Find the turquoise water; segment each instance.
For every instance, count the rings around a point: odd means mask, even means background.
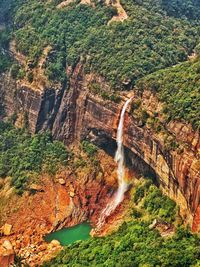
[[[55,232],[49,234],[44,237],[45,241],[50,242],[53,240],[58,240],[62,246],[67,245],[68,245],[78,240],[85,240],[90,238],[90,235],[89,235],[91,228],[90,224],[86,222],[83,223],[69,228],[64,228]]]

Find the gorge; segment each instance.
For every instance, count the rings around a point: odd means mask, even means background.
[[[54,91],[44,88],[42,92],[14,82],[11,78],[4,77],[2,87],[5,91],[5,103],[4,107],[7,114],[11,115],[17,112],[19,118],[23,118],[23,114],[26,114],[32,133],[49,129],[51,130],[55,139],[62,140],[67,144],[71,144],[75,145],[82,140],[88,140],[97,146],[103,149],[113,157],[117,148],[116,142],[117,138],[117,131],[122,105],[103,100],[101,97],[94,95],[87,89],[94,79],[98,79],[102,86],[106,86],[106,84],[102,79],[92,75],[88,75],[84,74],[81,64],[78,64],[71,77],[69,90],[58,89]],[[169,133],[176,137],[176,142],[190,144],[182,152],[166,149],[163,137],[158,135],[153,131],[147,125],[143,126],[139,120],[131,115],[129,106],[124,114],[124,138],[126,162],[126,166],[139,173],[147,176],[152,175],[165,193],[171,198],[175,200],[180,207],[180,213],[186,223],[190,224],[194,232],[199,232],[199,173],[197,152],[200,144],[199,133],[192,130],[191,127],[179,122],[170,122],[167,126]],[[105,182],[92,182],[91,177],[86,179],[80,177],[79,183],[71,182],[78,197],[72,198],[69,203],[74,203],[70,211],[65,212],[65,206],[69,198],[61,189],[59,202],[61,213],[54,223],[56,225],[47,228],[43,233],[48,233],[47,231],[54,231],[63,227],[70,226],[81,222],[89,218],[91,222],[98,225],[98,219],[101,213],[113,198],[112,191],[113,183],[107,177],[106,186],[101,187]],[[142,106],[151,114],[157,109],[158,113],[161,107],[156,97],[147,90],[145,90],[142,95],[133,92],[132,104],[142,98]],[[109,232],[108,221],[111,227],[113,220],[121,210],[120,206],[116,213],[107,221],[106,228],[102,229],[104,233]],[[123,106],[126,108],[124,104],[129,102],[130,92],[121,94]],[[84,196],[90,195],[93,194],[92,198],[88,201]],[[68,212],[72,213],[71,217],[67,217]],[[18,119],[16,125],[20,125],[20,120]],[[99,200],[101,197],[103,202],[100,204]],[[118,186],[114,183],[115,191]],[[14,93],[11,89],[17,88]],[[97,210],[96,203],[99,203]],[[10,90],[5,90],[9,86]],[[79,187],[86,186],[85,189]],[[32,105],[29,104],[31,99]]]
[[[200,201],[200,52],[199,4],[194,0],[185,0],[178,4],[174,1],[156,0],[86,1],[0,0],[0,265],[23,264],[30,266],[117,266],[128,267],[132,266],[197,267],[199,263]],[[90,240],[87,240],[90,225],[92,229]],[[78,238],[79,229],[83,240],[75,242]]]
[[[55,139],[62,140],[68,144],[86,139],[103,148],[112,150],[113,156],[116,146],[113,140],[116,140],[117,122],[117,114],[121,112],[117,104],[105,101],[99,97],[92,94],[87,89],[94,78],[92,75],[84,75],[82,69],[82,65],[78,64],[72,75],[69,89],[63,92],[63,88],[55,90],[44,88],[41,92],[36,87],[33,91],[31,88],[13,82],[11,78],[4,78],[4,82],[2,85],[5,91],[5,109],[7,114],[10,115],[17,112],[19,118],[23,118],[23,113],[27,114],[30,128],[33,133],[40,130],[51,129]],[[159,182],[167,194],[181,204],[181,213],[190,224],[196,229],[197,222],[199,219],[199,180],[198,157],[197,155],[200,144],[199,133],[192,130],[191,126],[178,122],[170,122],[167,126],[170,135],[175,136],[176,142],[190,145],[179,155],[179,150],[173,151],[166,150],[163,137],[155,133],[147,127],[141,126],[138,120],[129,115],[125,117],[125,129],[124,136],[125,147],[129,149],[133,156],[132,164],[138,164],[139,169],[144,170],[152,170],[157,175]],[[151,114],[156,111],[159,113],[162,107],[155,96],[150,92],[146,90],[141,96],[134,92],[133,102],[141,99],[143,107]],[[101,79],[98,81],[106,86]],[[18,88],[13,92],[11,88]],[[122,95],[122,98],[127,98]]]

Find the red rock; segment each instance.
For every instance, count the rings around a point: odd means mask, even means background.
[[[0,266],[3,267],[8,267],[13,266],[14,262],[14,254],[6,256],[1,256],[0,254]]]
[[[192,227],[192,231],[195,232],[200,232],[200,205],[199,205],[195,213]]]

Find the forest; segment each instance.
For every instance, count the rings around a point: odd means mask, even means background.
[[[148,88],[158,95],[159,100],[164,103],[163,113],[167,115],[167,121],[175,120],[190,122],[194,129],[200,129],[200,69],[200,65],[199,54],[196,59],[191,62],[182,63],[172,68],[168,68],[149,75],[138,81],[136,85],[139,90],[143,90]]]
[[[17,10],[14,20],[15,29],[14,33],[17,43],[17,49],[33,61],[33,65],[35,65],[45,46],[50,44],[53,48],[51,56],[46,67],[46,73],[50,79],[60,81],[64,79],[64,71],[67,65],[74,67],[80,59],[84,62],[85,72],[95,72],[105,77],[114,88],[122,90],[134,85],[135,81],[148,74],[163,68],[171,66],[187,59],[188,54],[190,54],[198,42],[199,28],[186,20],[179,20],[172,17],[165,17],[162,13],[162,9],[158,9],[157,13],[144,5],[140,6],[129,1],[126,2],[125,7],[128,11],[129,19],[123,23],[112,23],[108,25],[109,21],[116,12],[114,9],[103,4],[97,4],[95,8],[85,5],[72,4],[68,7],[56,10],[54,5],[43,2],[31,1],[24,4]]]

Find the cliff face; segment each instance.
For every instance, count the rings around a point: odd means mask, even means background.
[[[123,101],[119,104],[109,101],[105,101],[100,96],[89,93],[89,84],[94,80],[94,75],[85,75],[82,70],[82,66],[79,63],[71,75],[69,89],[44,89],[43,91],[24,87],[19,84],[15,87],[12,81],[5,77],[0,81],[5,92],[5,108],[8,115],[11,115],[15,110],[17,113],[22,111],[28,113],[28,119],[31,131],[34,132],[45,129],[51,129],[55,138],[62,140],[67,144],[71,144],[86,138],[97,144],[108,152],[112,154],[115,147],[115,140],[119,116],[123,104],[126,99],[128,94],[122,96]],[[199,132],[194,132],[191,127],[180,122],[171,122],[167,124],[163,120],[162,116],[158,115],[159,119],[163,124],[171,141],[178,143],[180,145],[179,149],[172,149],[166,146],[165,138],[161,133],[157,133],[150,127],[139,120],[129,112],[126,113],[125,126],[124,143],[126,147],[129,164],[141,170],[145,170],[156,174],[158,181],[165,192],[180,205],[180,211],[186,222],[193,226],[194,231],[199,231],[199,210],[200,188],[200,162],[199,158],[200,142]],[[161,105],[152,93],[147,90],[142,93],[134,95],[133,102],[140,99],[142,107],[150,114],[161,111]],[[106,84],[101,78],[96,78],[103,88]]]
[[[18,81],[16,82],[8,73],[1,76],[0,79],[0,90],[3,94],[4,99],[3,100],[4,108],[6,116],[11,116],[15,113],[18,117],[16,124],[19,125],[25,121],[26,119],[30,130],[34,133],[39,131],[43,129],[50,129],[53,124],[64,90],[64,86],[63,88],[59,88],[55,86],[54,88],[47,88],[39,86],[37,87],[33,87],[29,84]]]

